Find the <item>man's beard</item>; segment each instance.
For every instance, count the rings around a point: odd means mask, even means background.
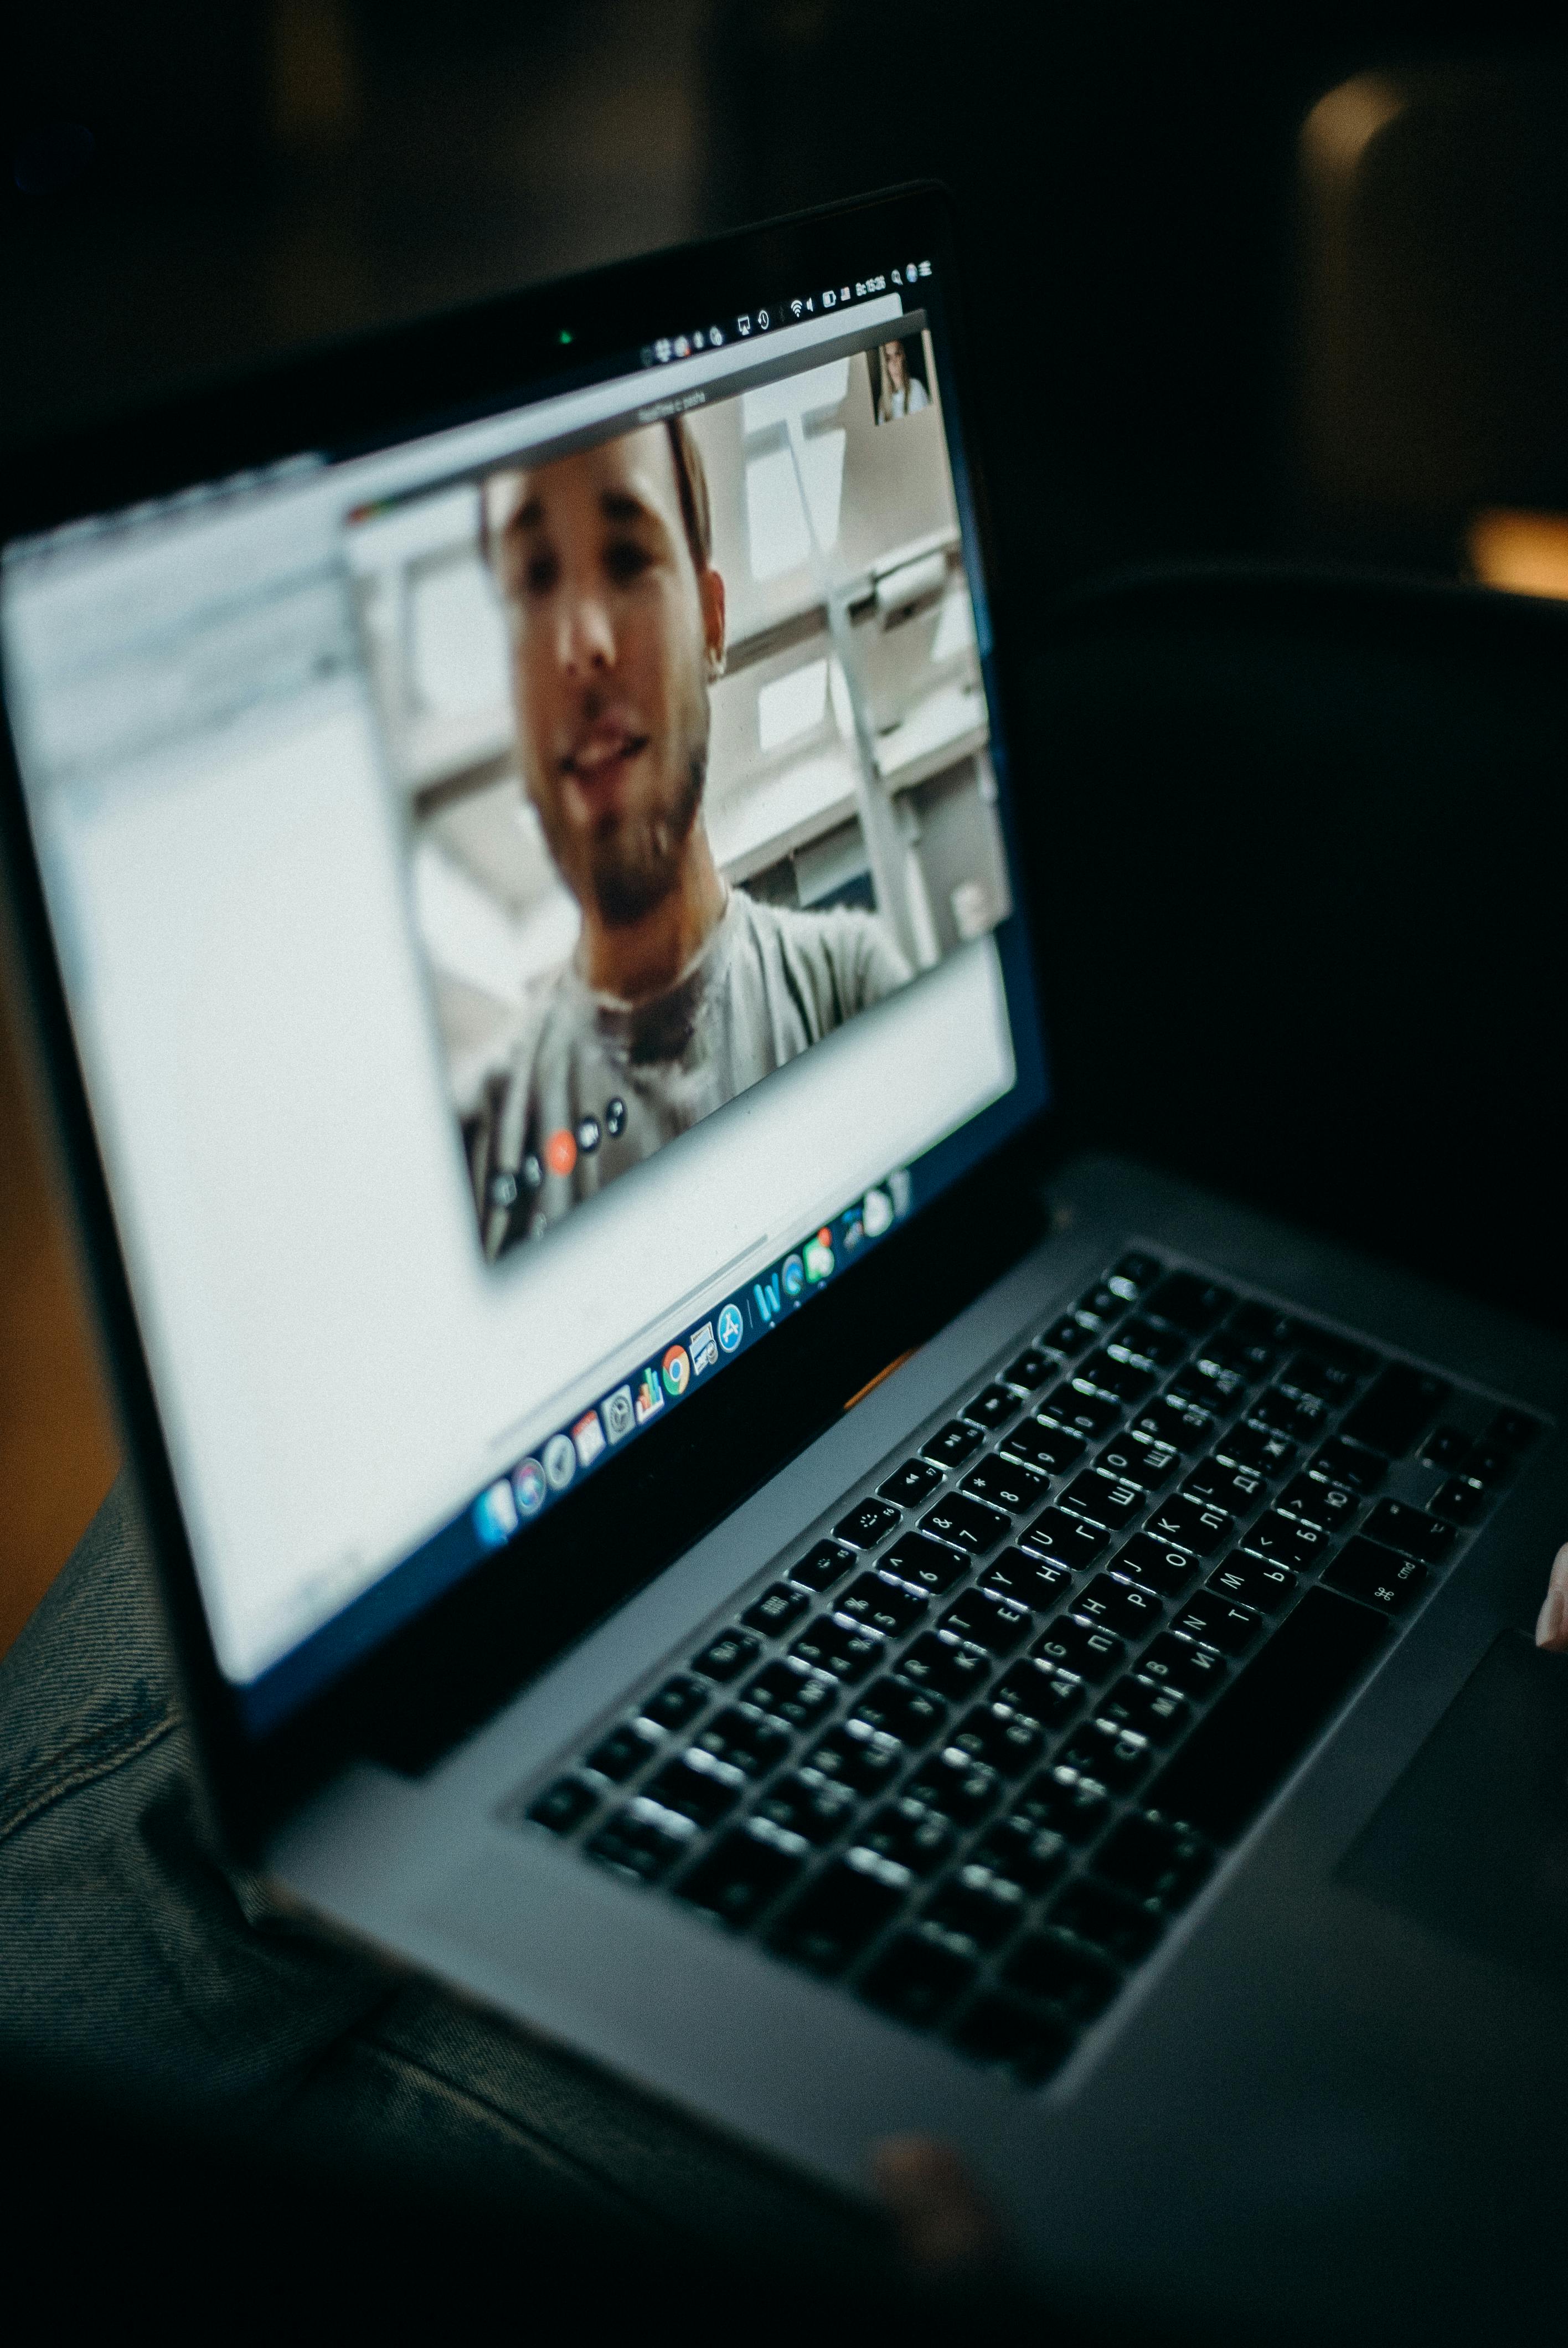
[[[673,803],[652,815],[609,817],[589,841],[589,876],[600,918],[608,929],[633,926],[663,902],[678,885],[682,860],[702,797],[707,755],[705,744],[692,749],[684,783]]]

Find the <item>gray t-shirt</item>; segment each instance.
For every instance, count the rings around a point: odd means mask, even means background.
[[[470,1146],[475,1190],[486,1254],[493,1260],[521,1239],[539,1235],[579,1203],[910,978],[910,967],[874,915],[843,907],[811,912],[767,906],[733,889],[719,925],[674,986],[657,997],[630,1005],[590,990],[569,963],[536,991],[506,1067],[488,1086]]]

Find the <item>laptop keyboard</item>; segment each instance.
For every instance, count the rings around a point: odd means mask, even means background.
[[[1540,1422],[1188,1269],[1129,1253],[840,1515],[586,1743],[569,1767],[507,1805],[508,1819],[577,1842],[592,1861],[687,1906],[1025,2085],[1048,2079],[1114,2000],[1369,1663],[1500,1496]]]

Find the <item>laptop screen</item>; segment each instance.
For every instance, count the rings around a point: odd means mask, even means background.
[[[937,273],[928,260],[859,254],[861,274],[670,331],[587,381],[548,377],[501,410],[368,448],[323,450],[6,548],[2,619],[6,699],[70,1012],[142,1335],[219,1662],[251,1728],[265,1731],[501,1546],[526,1570],[530,1529],[834,1282],[1044,1105],[1044,1074],[1009,842],[1007,759],[995,724],[988,621]]]

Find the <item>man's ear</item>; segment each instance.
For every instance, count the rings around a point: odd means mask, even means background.
[[[699,577],[709,682],[714,681],[723,674],[726,644],[726,605],[724,583],[722,575],[710,564]]]

